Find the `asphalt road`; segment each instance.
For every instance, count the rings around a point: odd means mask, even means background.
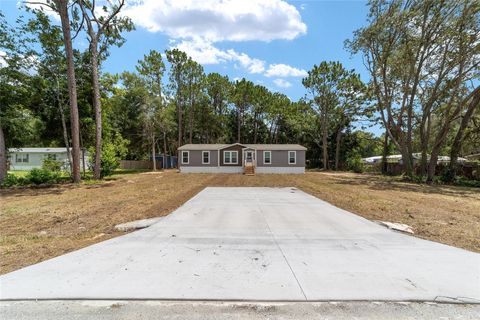
[[[354,300],[463,302],[480,303],[480,254],[394,232],[353,214],[340,209],[294,188],[207,188],[170,215],[148,228],[116,238],[4,275],[0,277],[0,300],[54,299],[115,299],[216,300],[277,301],[350,301]]]
[[[426,319],[478,320],[480,313],[480,305],[423,303],[383,302],[279,302],[260,303],[240,302],[195,302],[161,301],[22,301],[20,302],[0,302],[0,319],[5,320],[159,320],[222,320],[226,319],[239,320],[265,320],[270,319],[293,320],[304,319],[333,320],[401,320]]]

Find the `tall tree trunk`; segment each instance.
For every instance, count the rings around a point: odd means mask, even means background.
[[[59,104],[59,108],[61,119],[63,132],[63,136],[66,150],[68,158],[70,169],[70,174],[72,171],[72,155],[70,151],[70,148],[68,136],[68,132],[65,119],[64,111],[62,106],[60,105]]]
[[[256,112],[254,115],[254,137],[253,144],[256,144],[257,142],[258,127],[257,114]]]
[[[328,151],[327,142],[327,138],[325,134],[323,134],[322,137],[322,144],[323,162],[323,168],[324,170],[328,170]]]
[[[72,148],[72,171],[73,181],[78,184],[81,180],[80,171],[80,154],[79,131],[79,119],[77,101],[77,97],[75,72],[73,52],[71,39],[70,22],[68,12],[68,0],[55,0],[58,11],[61,21],[64,42],[67,61],[67,74],[69,94],[70,105]]]
[[[154,171],[156,171],[156,165],[155,148],[155,137],[153,133],[152,134],[151,139],[151,143],[152,161],[153,166],[152,169]]]
[[[339,165],[340,149],[341,143],[342,131],[340,127],[337,131],[336,138],[336,142],[335,161],[335,170],[339,171]]]
[[[402,143],[401,148],[402,160],[406,176],[411,179],[413,178],[413,170],[412,155],[413,154],[409,153],[409,149],[406,143]]]
[[[279,127],[278,125],[275,130],[275,144],[278,144],[279,142],[279,130],[280,132]]]
[[[426,180],[427,184],[432,184],[437,164],[438,158],[441,148],[450,128],[450,123],[453,116],[448,118],[446,122],[440,130],[435,140],[435,142],[432,148],[430,159],[427,169],[427,178]]]
[[[56,92],[56,96],[60,114],[63,132],[63,136],[67,154],[68,159],[70,168],[70,175],[72,172],[72,154],[71,156],[69,141],[68,136],[68,132],[66,124],[64,111],[60,96],[60,90],[58,78],[56,78],[56,86],[57,84]]]
[[[167,143],[166,132],[164,129],[163,134],[163,149],[164,153],[163,158],[162,169],[166,169],[167,167]]]
[[[1,122],[1,119],[0,122],[0,185],[2,184],[4,180],[7,175],[7,169],[8,171],[7,164],[7,152],[5,142],[4,134]]]
[[[327,123],[326,119],[326,115],[324,111],[323,110],[321,115],[322,135],[322,143],[323,163],[323,168],[324,170],[328,170],[328,136],[327,138],[328,132]]]
[[[95,125],[96,129],[95,136],[95,148],[94,171],[94,179],[101,179],[101,169],[102,147],[102,116],[99,84],[98,65],[98,45],[96,36],[93,31],[90,33],[91,41],[91,59],[93,95],[93,102],[95,113]]]
[[[438,158],[439,150],[439,148],[433,148],[431,153],[430,160],[428,164],[427,171],[427,177],[426,181],[428,185],[429,184],[433,183],[433,179],[435,174]]]
[[[273,133],[274,121],[276,120],[272,120],[272,122],[269,129],[269,143],[272,143],[273,139]]]
[[[237,143],[240,143],[241,137],[241,121],[242,113],[240,108],[238,109],[237,126]]]
[[[382,166],[381,171],[384,175],[388,173],[388,165],[387,160],[389,143],[388,138],[388,134],[386,131],[385,134],[383,145],[382,162]]]
[[[178,89],[177,92],[177,99],[178,127],[178,139],[177,144],[178,142],[177,151],[177,168],[179,168],[179,163],[180,163],[179,159],[180,157],[180,153],[178,149],[182,144],[182,114],[183,112],[181,104],[182,103],[179,96],[180,94],[180,89]],[[179,81],[177,78],[177,83],[178,85]]]
[[[189,113],[189,143],[192,144],[193,132],[193,118],[194,100],[192,96],[191,99],[191,103]]]
[[[428,162],[428,152],[430,132],[431,115],[430,112],[426,118],[425,116],[422,120],[420,127],[421,152],[420,173],[422,176],[426,175],[427,168]]]
[[[468,124],[474,113],[474,111],[478,109],[480,105],[480,87],[477,87],[471,101],[470,101],[466,111],[463,117],[456,135],[452,144],[450,155],[450,160],[447,178],[448,182],[453,182],[455,178],[459,153],[461,149],[464,136],[464,132],[468,125]]]

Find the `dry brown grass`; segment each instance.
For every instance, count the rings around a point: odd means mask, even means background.
[[[1,190],[0,219],[0,273],[6,273],[121,234],[113,228],[116,224],[144,218],[166,215],[207,186],[294,186],[333,204],[372,220],[381,220],[405,223],[413,227],[417,236],[474,251],[480,252],[480,190],[472,188],[441,186],[427,186],[401,182],[394,178],[372,175],[361,175],[349,173],[330,173],[310,172],[304,175],[259,175],[251,176],[224,174],[179,174],[173,171],[124,175],[113,180],[95,184],[65,185],[48,188]]]

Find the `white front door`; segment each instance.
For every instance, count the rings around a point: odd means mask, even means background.
[[[246,151],[245,152],[245,163],[248,164],[253,164],[254,162],[254,151],[248,150]]]

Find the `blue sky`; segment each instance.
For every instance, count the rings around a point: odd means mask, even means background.
[[[136,30],[125,35],[127,42],[120,48],[112,48],[110,56],[103,66],[104,71],[115,73],[134,70],[135,65],[151,48],[161,52],[166,49],[177,47],[185,51],[204,66],[206,72],[217,72],[228,75],[232,79],[244,77],[257,83],[264,85],[273,91],[283,92],[295,101],[307,94],[300,80],[312,66],[324,60],[340,61],[346,67],[360,73],[363,80],[367,82],[368,76],[360,57],[351,55],[344,48],[344,41],[352,37],[353,31],[365,25],[367,12],[366,1],[352,0],[348,1],[298,0],[293,1],[275,0],[199,0],[127,0],[128,6],[125,12],[136,23]],[[20,13],[16,0],[0,0],[0,8],[12,22]],[[80,39],[74,44],[78,47],[86,47],[86,39]]]
[[[318,64],[324,60],[337,60],[341,62],[348,68],[353,68],[359,72],[364,80],[368,78],[360,57],[352,57],[344,48],[344,40],[352,37],[352,32],[365,24],[367,9],[365,1],[287,1],[296,8],[307,28],[306,32],[297,36],[293,39],[278,39],[267,41],[256,40],[246,41],[223,41],[215,42],[214,46],[222,50],[232,49],[239,53],[244,53],[253,59],[263,60],[267,64],[285,64],[301,70],[310,70],[314,64]],[[127,42],[122,48],[113,49],[109,61],[104,65],[105,70],[112,72],[120,72],[126,69],[132,70],[138,59],[150,49],[163,51],[171,46],[168,41],[172,38],[162,32],[150,32],[142,27],[137,27],[137,30],[127,35]],[[215,64],[203,64],[206,72],[217,72],[228,75],[231,79],[245,77],[255,82],[263,84],[273,90],[283,92],[293,99],[297,99],[305,95],[305,90],[301,83],[302,76],[268,77],[261,73],[253,73],[232,61]],[[274,83],[278,79],[291,83],[290,87],[281,87]]]

